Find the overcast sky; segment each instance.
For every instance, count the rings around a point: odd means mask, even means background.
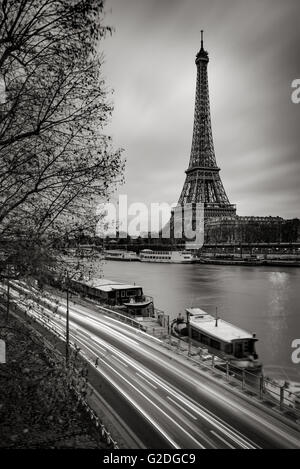
[[[103,71],[108,85],[114,89],[113,98],[115,109],[108,131],[113,136],[115,145],[125,148],[126,166],[126,184],[120,188],[120,193],[127,194],[130,202],[162,202],[177,203],[184,181],[190,155],[192,136],[196,77],[195,56],[200,47],[200,30],[204,28],[204,45],[210,56],[208,69],[213,133],[217,163],[221,169],[221,177],[231,203],[236,203],[238,215],[277,215],[289,218],[300,216],[300,190],[299,186],[300,164],[300,104],[292,104],[291,97],[293,80],[300,77],[300,0],[106,0],[107,22],[115,27],[115,34],[103,42],[106,60]]]

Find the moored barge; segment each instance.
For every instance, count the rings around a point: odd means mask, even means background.
[[[199,308],[189,308],[185,310],[187,315],[186,320],[181,316],[174,320],[171,325],[171,331],[173,335],[186,341],[190,340],[193,345],[207,349],[209,353],[218,357],[228,362],[233,367],[255,373],[262,371],[262,365],[258,358],[255,348],[255,344],[257,341],[256,335],[248,332],[220,318],[211,315]]]

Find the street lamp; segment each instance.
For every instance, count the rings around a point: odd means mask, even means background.
[[[66,296],[66,345],[66,349],[65,354],[66,364],[68,367],[69,361],[69,356],[70,346],[69,342],[70,342],[69,338],[70,334],[69,315],[69,295],[70,279],[72,279],[73,279],[76,274],[76,269],[74,273],[70,278],[69,271],[65,269],[65,276]]]
[[[67,270],[66,272],[66,282],[65,280],[66,286],[66,291],[67,295],[66,300],[67,300],[66,317],[66,347],[65,354],[66,364],[68,367],[69,361],[69,274]]]
[[[10,272],[9,265],[6,266],[7,278],[7,293],[6,310],[6,322],[8,322],[9,318],[10,300]]]
[[[187,320],[188,336],[188,356],[191,356],[191,337],[190,320],[190,313],[191,312],[187,311]]]
[[[10,300],[10,281],[8,277],[7,282],[7,296],[6,313],[6,320],[8,323],[9,316]]]

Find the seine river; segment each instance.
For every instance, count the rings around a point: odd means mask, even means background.
[[[128,283],[135,283],[142,286],[145,294],[153,296],[155,306],[170,315],[170,319],[177,317],[178,313],[184,313],[186,307],[199,307],[214,315],[218,307],[218,316],[251,332],[256,333],[259,340],[257,344],[257,351],[264,364],[265,374],[282,379],[300,381],[300,365],[293,364],[291,358],[292,351],[291,344],[294,339],[300,339],[300,268],[219,266],[195,264],[189,265],[110,261],[106,261],[103,265],[103,273],[105,278]]]

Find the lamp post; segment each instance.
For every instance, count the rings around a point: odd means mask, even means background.
[[[6,320],[8,323],[9,316],[10,300],[10,281],[8,277],[7,284],[7,295],[6,312]]]
[[[188,336],[188,356],[191,356],[191,338],[190,321],[190,312],[187,311],[187,320]]]
[[[66,364],[68,367],[69,363],[69,275],[67,270],[66,275],[66,285],[67,289],[66,290],[67,294],[66,301],[67,299],[66,318],[66,349],[65,354]]]
[[[6,322],[8,322],[9,318],[10,300],[10,269],[8,264],[6,265],[7,281],[7,285],[6,302]]]
[[[69,272],[67,269],[65,272],[65,276],[66,296],[66,349],[65,354],[66,364],[68,367],[69,361],[70,342],[69,338],[70,334],[69,313],[69,305],[70,289],[69,291],[70,283],[70,279],[74,278],[75,273],[70,277]]]

